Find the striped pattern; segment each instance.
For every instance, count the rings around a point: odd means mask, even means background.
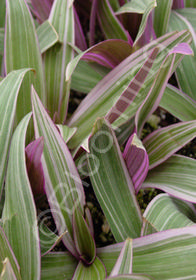
[[[172,155],[179,150],[193,139],[196,137],[196,120],[191,121],[187,122],[182,122],[168,126],[168,127],[161,128],[155,131],[148,136],[143,140],[143,143],[145,147],[149,157],[149,168],[151,169],[162,163],[166,160]]]
[[[81,262],[80,261],[77,267],[73,277],[72,280],[85,280],[89,279],[98,280],[104,280],[106,276],[106,273],[105,268],[103,264],[100,260],[97,256],[93,263],[89,266],[86,266]]]
[[[68,229],[68,233],[63,236],[62,239],[69,250],[76,256],[79,256],[75,249],[73,238],[72,219],[74,210],[78,207],[83,213],[83,208],[85,201],[83,186],[70,153],[63,139],[60,135],[55,125],[50,118],[33,88],[32,91],[32,98],[33,114],[35,133],[36,139],[43,136],[44,140],[44,146],[42,162],[45,180],[45,190],[50,206],[51,211],[55,221],[60,236],[62,234]]]
[[[166,57],[161,65],[159,70],[155,77],[154,81],[152,85],[146,98],[137,112],[135,117],[136,129],[138,135],[141,135],[142,131],[144,125],[147,120],[157,108],[163,95],[165,89],[168,81],[174,70],[177,65],[176,66],[176,61],[179,61],[179,57],[183,58],[184,54],[189,55],[193,54],[188,44],[183,43],[181,44],[180,44],[171,51]],[[176,58],[176,54],[177,56],[178,54],[177,59]]]
[[[0,131],[0,196],[1,198],[2,188],[4,183],[4,179],[7,166],[8,155],[11,139],[16,108],[17,99],[20,87],[22,82],[25,75],[30,69],[22,69],[11,73],[5,78],[1,81],[0,86],[0,110],[1,114]]]
[[[66,252],[57,252],[55,253],[50,253],[45,256],[42,257],[42,259],[41,280],[60,280],[64,279],[71,280],[75,270],[77,266],[77,261],[70,253]]]
[[[145,225],[143,228],[143,235],[151,234],[153,232],[152,229],[157,231],[161,231],[169,229],[178,228],[194,225],[196,221],[196,211],[193,204],[180,200],[174,197],[171,197],[167,194],[161,194],[157,196],[150,202],[143,215],[144,217]]]
[[[8,162],[7,175],[5,185],[5,203],[2,217],[3,221],[3,228],[19,264],[21,273],[22,279],[36,280],[40,280],[40,272],[41,262],[38,231],[36,211],[31,188],[26,169],[25,154],[25,139],[27,127],[31,116],[31,112],[20,122],[12,138],[9,160]]]
[[[19,273],[20,269],[19,266],[12,250],[8,241],[2,228],[0,226],[0,271],[1,275],[0,278],[2,277],[3,271],[4,270],[10,270],[9,268],[10,266],[12,270],[16,277],[15,279],[20,280],[21,280],[20,271]],[[6,263],[3,264],[3,263],[6,259]],[[6,275],[6,272],[4,272],[4,275]],[[5,277],[2,279],[6,279]],[[6,266],[8,265],[9,267]]]
[[[143,86],[141,91],[135,96],[134,100],[119,118],[118,127],[134,116],[139,107],[144,100],[154,80],[154,75],[159,71],[160,62],[165,59],[165,55],[179,43],[182,42],[189,42],[191,37],[187,31],[184,31],[180,33],[165,34],[167,35],[151,43],[145,47],[135,52],[124,60],[100,81],[80,104],[78,108],[72,116],[68,123],[69,126],[79,128],[69,143],[69,148],[74,148],[81,144],[85,138],[89,135],[91,131],[96,118],[105,116],[108,111],[112,108],[121,95],[128,87],[131,81],[142,66],[147,57],[149,56],[155,46],[162,44],[162,50],[157,57],[159,63],[154,63],[152,67],[152,71],[150,71]]]
[[[187,228],[174,229],[152,234],[147,236],[138,238],[133,240],[133,273],[145,274],[157,280],[196,279],[196,269],[195,265],[196,259],[196,226],[186,227]],[[122,249],[124,243],[118,243],[120,244],[111,245],[97,250],[97,254],[103,262],[109,275]]]
[[[171,10],[173,2],[173,0],[157,0],[157,6],[155,10],[154,11],[154,29],[157,36],[158,37],[162,36],[163,35],[167,32],[168,28],[168,26]]]
[[[89,143],[91,153],[88,159],[90,171],[90,176],[94,191],[103,211],[110,226],[112,232],[117,242],[123,241],[128,237],[134,238],[140,236],[141,224],[142,223],[140,210],[135,195],[135,191],[123,159],[116,137],[109,124],[109,123],[102,119],[96,122],[94,134]]]
[[[65,75],[66,67],[70,60],[73,59],[73,50],[69,43],[73,45],[75,44],[74,31],[74,24],[73,7],[68,0],[55,0],[50,13],[49,20],[51,24],[55,29],[58,34],[60,43],[51,48],[44,54],[43,59],[45,74],[46,85],[47,99],[46,106],[49,112],[52,119],[56,113],[56,122],[63,123],[66,117],[70,91],[70,81],[65,81]]]
[[[180,64],[176,71],[176,75],[177,77],[178,83],[183,92],[184,92],[189,95],[189,96],[195,100],[196,100],[195,85],[195,81],[196,63],[196,58],[194,57],[185,57]],[[171,31],[176,30],[180,31],[185,29],[189,30],[192,36],[192,42],[191,46],[193,50],[194,53],[196,53],[196,34],[194,29],[190,22],[184,17],[173,10],[170,17],[169,26],[169,30]]]
[[[106,39],[120,39],[131,42],[131,40],[130,36],[127,31],[123,26],[115,14],[110,4],[110,1],[106,0],[101,0],[103,1],[97,1],[97,15],[99,22],[101,28]],[[112,25],[112,29],[111,27]]]
[[[149,164],[148,154],[147,153],[142,143],[135,133],[133,134],[132,134],[127,143],[125,147],[125,149],[123,153],[123,157],[126,163],[127,168],[131,177],[136,192],[137,194],[142,184],[145,179],[148,172]]]
[[[153,9],[156,7],[156,0],[146,0],[142,1],[130,1],[123,5],[116,13],[116,14],[129,13],[134,13],[143,14],[140,26],[134,43],[135,46],[136,44],[141,37],[145,30],[148,18]]]
[[[147,177],[142,186],[142,188],[148,188],[148,187],[161,189],[171,195],[181,199],[196,203],[196,192],[195,188],[196,182],[196,160],[186,157],[175,155],[166,161],[149,172]]]
[[[1,280],[17,280],[16,276],[14,272],[10,263],[9,259],[6,256],[6,258],[3,262],[3,269],[0,276],[1,278]],[[19,279],[21,279],[20,277]]]
[[[37,34],[40,47],[40,50],[42,54],[46,51],[56,43],[57,43],[58,39],[58,35],[56,31],[49,21],[47,20],[41,25],[37,28]]]
[[[151,278],[151,277],[139,274],[131,274],[129,275],[121,275],[114,277],[110,277],[106,279],[108,280],[153,280],[153,278]]]
[[[117,261],[110,275],[110,277],[112,276],[116,276],[122,274],[122,275],[127,274],[131,274],[132,272],[132,266],[133,252],[132,239],[127,239],[124,244]]]
[[[196,118],[196,102],[187,95],[180,90],[175,87],[168,84],[166,88],[160,103],[159,105],[164,109],[177,118],[182,121],[186,121],[195,120]]]
[[[24,83],[22,85],[19,96],[18,101],[16,113],[16,122],[19,122],[27,113],[31,111],[31,99],[30,95],[31,89],[31,84],[33,84],[36,90],[44,103],[45,105],[45,88],[42,65],[41,54],[39,47],[36,31],[34,24],[33,19],[26,3],[24,0],[7,0],[6,16],[5,47],[5,58],[6,72],[8,73],[14,70],[24,68],[33,68],[36,72],[36,76],[33,72],[26,75]]]
[[[85,220],[80,211],[81,210],[76,209],[74,213],[73,220],[73,225],[74,237],[75,245],[80,257],[80,261],[81,260],[88,265],[92,263],[94,260],[96,255],[96,251],[95,242],[92,236],[86,221]]]

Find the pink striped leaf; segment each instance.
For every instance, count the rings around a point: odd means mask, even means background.
[[[142,143],[135,133],[133,133],[131,137],[129,139],[126,145],[124,150],[123,155],[125,161],[130,175],[136,192],[137,194],[142,184],[145,179],[148,172],[149,162],[148,155]]]
[[[177,229],[172,229],[142,237],[133,240],[133,273],[148,275],[153,279],[167,280],[169,279],[174,280],[182,278],[187,279],[194,279],[196,276],[196,269],[195,265],[196,259],[196,225]],[[97,249],[97,255],[102,260],[106,267],[107,273],[110,274],[114,266],[123,247],[124,242]]]
[[[39,22],[40,23],[44,22],[47,18],[48,19],[53,2],[53,0],[31,0],[31,3],[33,8],[33,12],[37,18],[37,19]]]
[[[47,113],[36,93],[32,87],[32,98],[33,116],[36,140],[43,135],[44,141],[43,157],[41,159],[43,167],[45,180],[45,190],[53,217],[55,221],[57,229],[60,235],[68,231],[62,238],[64,243],[74,256],[78,257],[78,254],[74,244],[73,235],[73,223],[72,219],[75,208],[79,208],[83,214],[85,201],[83,186],[71,155],[66,145],[57,128]]]
[[[136,114],[135,120],[136,126],[136,130],[139,136],[141,133],[144,125],[146,121],[153,112],[155,111],[159,104],[163,95],[169,79],[175,68],[176,60],[176,55],[178,54],[177,60],[179,61],[179,54],[181,55],[181,59],[182,59],[184,55],[192,55],[192,51],[189,45],[185,43],[182,43],[176,46],[175,46],[173,50],[169,52],[169,53],[166,57],[161,65],[159,70],[155,77],[154,81],[150,89],[148,94]]]
[[[191,121],[183,122],[182,122],[168,126],[168,127],[161,128],[153,132],[143,140],[143,143],[145,147],[149,157],[149,169],[151,169],[157,166],[162,163],[188,143],[193,139],[196,137],[196,120]]]

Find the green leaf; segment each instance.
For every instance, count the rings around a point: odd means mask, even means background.
[[[157,5],[156,2],[156,0],[145,0],[141,1],[135,0],[131,0],[120,8],[116,13],[116,14],[127,13],[136,13],[143,14],[141,23],[139,29],[138,33],[134,42],[134,45],[137,45],[136,44],[142,35],[145,29],[147,22],[148,16]]]
[[[59,241],[61,237],[60,237],[57,235],[52,231],[41,221],[44,221],[40,219],[46,214],[48,213],[45,211],[43,211],[39,217],[40,222],[39,227],[39,238],[40,242],[41,254],[42,256],[46,254],[52,250],[50,249],[54,249],[53,248]]]
[[[99,23],[106,38],[107,39],[121,39],[126,41],[130,38],[128,38],[128,33],[124,28],[123,26],[114,13],[110,4],[108,0],[104,0],[100,1],[97,1],[97,12]],[[112,29],[111,27],[112,25]]]
[[[166,88],[162,98],[159,105],[164,109],[177,118],[182,121],[188,121],[195,120],[196,118],[196,102],[187,95],[175,87],[168,84]]]
[[[3,57],[4,51],[4,28],[0,28],[0,55],[2,55]]]
[[[194,0],[185,0],[185,3],[186,7],[196,8],[196,4]]]
[[[54,252],[56,253],[51,253],[44,256],[42,258],[41,280],[64,280],[62,279],[70,280],[72,279],[74,272],[77,266],[77,261],[70,253],[66,252]]]
[[[74,45],[74,26],[73,5],[70,5],[70,1],[66,0],[55,0],[49,17],[49,21],[55,29],[58,34],[60,43],[57,44],[46,52],[43,57],[44,61],[46,83],[47,99],[46,104],[52,118],[56,113],[56,118],[59,123],[63,123],[66,117],[67,113],[67,109],[69,98],[70,85],[70,81],[65,81],[65,73],[66,67],[70,60],[73,59],[73,50],[69,43]]]
[[[196,193],[195,189],[196,179],[196,175],[195,171],[196,165],[196,160],[187,157],[176,155],[174,155],[166,161],[160,165],[154,168],[149,172],[147,177],[142,186],[144,188],[151,187],[160,189],[172,195],[181,199],[196,203]]]
[[[61,135],[66,143],[69,141],[76,132],[77,128],[71,128],[65,125],[57,125],[57,126],[59,130]]]
[[[193,204],[180,200],[174,197],[172,197],[167,194],[160,194],[153,199],[149,204],[146,209],[143,215],[145,219],[144,220],[143,235],[146,235],[152,233],[151,229],[153,228],[157,231],[161,231],[169,229],[179,228],[193,225],[196,221],[196,211]]]
[[[31,89],[31,84],[33,84],[39,95],[45,104],[44,95],[45,97],[45,86],[43,76],[43,72],[41,56],[38,43],[35,26],[30,12],[24,0],[7,0],[6,19],[7,22],[5,34],[6,38],[5,39],[6,47],[5,58],[6,72],[8,73],[13,70],[20,69],[26,67],[35,69],[37,75],[30,73],[25,77],[25,80],[21,88],[17,104],[16,119],[17,124],[27,113],[31,111],[31,99],[30,95]]]
[[[196,275],[196,269],[195,265],[196,259],[196,227],[194,226],[189,227],[169,230],[153,234],[139,238],[133,240],[133,273],[149,275],[152,279],[161,280],[191,279],[195,279]],[[106,266],[107,273],[110,273],[116,261],[124,243],[119,243],[117,244],[108,246],[97,250],[97,254]]]
[[[196,60],[195,56],[191,57],[185,57],[180,64],[177,69],[176,72],[178,82],[182,91],[189,95],[189,96],[195,100],[196,100],[195,85]],[[186,18],[174,11],[173,10],[170,17],[169,28],[170,31],[175,30],[181,30],[188,29],[191,33],[193,40],[191,46],[193,50],[194,54],[196,54],[196,35],[194,30],[191,24]]]
[[[180,9],[176,10],[177,13],[181,15],[188,20],[191,24],[195,31],[196,33],[196,19],[195,17],[196,13],[196,9],[188,8],[182,8],[184,9]]]
[[[154,29],[157,36],[158,37],[162,36],[163,35],[167,32],[168,28],[168,26],[171,10],[173,2],[173,0],[157,0],[157,6],[154,11]]]
[[[168,127],[161,128],[153,132],[143,140],[143,143],[145,147],[149,157],[149,168],[151,169],[155,167],[163,162],[176,152],[179,150],[193,139],[196,137],[196,120],[194,120],[195,121],[182,122],[168,126]]]
[[[42,162],[45,179],[45,190],[50,206],[51,211],[55,221],[60,236],[66,231],[69,231],[61,238],[69,250],[76,256],[78,256],[73,240],[72,220],[74,211],[77,206],[83,213],[83,208],[85,201],[83,186],[71,155],[66,145],[57,128],[48,115],[34,89],[32,89],[32,98],[33,116],[35,131],[35,135],[36,139],[43,136],[44,140],[44,146]]]
[[[146,98],[136,114],[135,120],[136,124],[136,128],[138,135],[141,135],[142,130],[145,123],[152,113],[155,111],[159,104],[163,94],[168,81],[172,73],[174,66],[176,58],[179,59],[179,54],[181,54],[181,58],[184,54],[192,54],[192,52],[188,45],[185,46],[185,44],[181,44],[178,46],[171,52],[168,55],[160,66],[160,69],[157,74],[148,94]]]
[[[9,260],[9,264],[8,265],[12,267],[13,272],[15,275],[17,280],[21,280],[20,272],[20,269],[14,254],[6,237],[4,232],[2,228],[0,226],[0,272],[2,271],[0,278],[1,279],[3,272],[3,270],[6,270],[6,266],[5,266],[7,262],[4,264],[3,263],[5,259]],[[2,279],[6,279],[5,277]],[[4,273],[6,273],[5,271]]]
[[[161,46],[161,50],[154,63],[152,69],[149,73],[144,84],[139,92],[135,97],[133,101],[125,111],[114,123],[115,127],[118,127],[126,122],[134,116],[142,102],[143,102],[154,80],[154,78],[159,69],[161,63],[165,58],[169,51],[173,49],[178,43],[190,41],[190,34],[185,31],[177,34],[168,34],[163,37],[156,40],[132,54],[124,60],[100,81],[80,104],[76,111],[68,122],[69,126],[78,128],[76,133],[68,143],[70,148],[74,148],[80,145],[90,133],[96,118],[105,116],[109,110],[113,107],[124,91],[128,90],[129,85],[152,51],[154,47]],[[130,94],[134,94],[131,91]]]
[[[17,280],[16,276],[13,270],[8,258],[6,258],[3,262],[3,266],[4,266],[2,271],[0,277],[1,280]]]
[[[49,21],[47,20],[37,28],[37,34],[40,47],[41,52],[42,54],[51,47],[58,41],[58,35],[56,31]]]
[[[99,280],[104,280],[106,276],[106,273],[104,265],[100,260],[100,259],[96,257],[94,261],[90,266],[86,266],[80,261],[77,267],[73,277],[72,280],[84,280],[88,279]]]
[[[113,279],[116,280],[153,280],[151,277],[147,276],[146,276],[143,274],[133,274],[129,275],[123,275],[112,277],[107,278],[107,280]]]
[[[103,119],[98,119],[95,125],[94,132],[89,144],[91,153],[88,157],[90,172],[90,176],[94,191],[103,211],[110,226],[113,234],[117,242],[123,241],[128,237],[137,237],[140,235],[141,227],[141,214],[135,195],[134,188],[126,167],[115,135],[108,122]]]
[[[128,238],[125,242],[122,249],[117,261],[110,275],[110,277],[112,276],[116,276],[122,274],[131,274],[132,272],[132,262],[133,254],[132,239],[130,239]]]
[[[79,209],[76,208],[74,212],[73,221],[74,239],[75,245],[79,254],[80,258],[83,262],[87,264],[91,264],[94,260],[96,255],[96,250],[95,243],[91,234],[88,226],[87,223],[81,213]]]
[[[14,71],[7,75],[7,77],[2,80],[0,84],[0,110],[1,114],[0,131],[0,171],[1,169],[0,176],[0,197],[1,197],[7,165],[8,155],[13,128],[14,119],[15,115],[17,99],[19,90],[22,82],[25,75],[30,69],[23,69]]]
[[[71,82],[71,89],[75,90],[79,92],[85,93],[89,93],[103,77],[103,76],[94,69],[86,62],[81,60],[78,64],[72,75]]]
[[[5,185],[5,202],[2,219],[3,219],[3,228],[20,266],[22,279],[36,280],[40,279],[40,256],[39,237],[38,232],[36,210],[26,168],[25,153],[25,139],[27,127],[31,116],[31,112],[21,121],[14,133],[12,138]]]

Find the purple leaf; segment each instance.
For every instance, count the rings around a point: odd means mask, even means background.
[[[33,9],[33,12],[37,18],[38,22],[41,23],[46,20],[49,16],[50,12],[53,2],[53,0],[31,0],[32,5]]]
[[[76,46],[82,50],[83,51],[87,49],[87,46],[84,34],[82,28],[79,17],[78,16],[76,9],[74,9],[74,13],[75,27],[75,42]]]
[[[184,0],[173,0],[173,4],[172,9],[180,9],[185,7],[184,2]]]
[[[131,45],[127,42],[123,40],[117,39],[109,39],[111,40],[106,40],[92,47],[83,55],[82,59],[88,61],[92,62],[96,62],[104,66],[109,68],[113,68],[116,66],[133,52]]]
[[[90,46],[93,46],[95,42],[95,28],[96,20],[97,6],[98,8],[97,4],[98,4],[97,0],[93,0],[91,9],[90,20],[90,35],[89,33],[90,39],[89,38],[90,44]]]
[[[44,189],[45,183],[43,169],[41,161],[41,157],[43,152],[44,142],[44,141],[43,137],[41,137],[36,140],[32,142],[27,146],[25,150],[26,154],[26,158],[27,170],[32,189],[34,195],[36,196],[45,194],[45,190]]]
[[[129,139],[126,145],[123,155],[125,161],[135,189],[135,190],[137,194],[139,190],[147,175],[149,166],[149,162],[148,155],[142,143],[135,133],[133,133]]]
[[[156,38],[156,36],[153,25],[153,20],[152,13],[151,13],[148,18],[144,33],[143,34],[139,40],[137,44],[140,46],[144,46],[149,43],[153,40],[157,39]]]

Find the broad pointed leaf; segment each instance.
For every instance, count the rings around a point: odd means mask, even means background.
[[[127,239],[124,244],[120,254],[116,263],[110,275],[110,277],[112,276],[116,276],[122,274],[131,274],[132,272],[132,268],[133,250],[132,243],[133,243],[132,239]]]
[[[5,186],[5,202],[2,219],[3,219],[3,227],[11,246],[20,266],[22,279],[36,280],[40,279],[40,269],[41,265],[40,260],[40,252],[38,230],[37,223],[36,210],[26,168],[25,153],[25,139],[27,127],[31,116],[31,114],[26,115],[16,129],[12,139]]]
[[[2,228],[0,226],[0,273],[3,274],[3,270],[6,270],[6,268],[5,266],[9,259],[9,264],[11,267],[13,272],[16,277],[17,280],[21,280],[20,271],[20,269],[17,261],[9,243]],[[6,260],[7,257],[7,260],[5,264],[2,263]],[[2,279],[6,279],[5,277]],[[1,278],[2,274],[0,277]],[[4,273],[5,275],[5,272]]]
[[[17,280],[16,276],[13,270],[9,260],[7,257],[3,262],[3,269],[1,273],[0,278],[2,280]]]
[[[78,207],[83,213],[83,207],[85,203],[84,193],[82,183],[70,153],[64,141],[55,125],[50,118],[33,88],[32,90],[32,97],[33,115],[36,139],[43,136],[44,140],[44,146],[42,162],[45,179],[45,190],[50,206],[59,234],[60,235],[64,233],[67,229],[68,233],[61,238],[69,250],[76,256],[78,256],[73,240],[72,220],[74,209]]]
[[[73,5],[70,5],[70,0],[55,0],[50,13],[49,20],[51,24],[55,29],[59,36],[60,43],[51,48],[45,53],[44,58],[44,63],[46,83],[47,97],[46,104],[52,118],[53,118],[54,114],[57,114],[57,119],[61,124],[65,120],[67,113],[67,108],[69,99],[70,85],[70,81],[65,81],[65,73],[66,67],[70,60],[73,59],[73,50],[69,43],[74,44],[74,24]]]
[[[82,28],[79,17],[78,16],[76,9],[74,9],[74,15],[75,31],[75,37],[76,35],[75,42],[76,46],[83,51],[87,49],[87,45],[84,33],[82,29]]]
[[[194,226],[189,227],[164,231],[139,238],[133,240],[133,273],[136,273],[148,275],[157,280],[166,280],[170,279],[174,280],[183,278],[192,279],[196,278],[196,269],[195,265],[196,259],[196,227]],[[120,244],[111,245],[107,247],[98,249],[98,255],[105,265],[108,273],[110,273],[115,263],[124,243],[118,243]]]
[[[67,124],[72,127],[77,127],[78,130],[69,143],[70,148],[74,148],[81,144],[89,134],[97,117],[103,117],[116,102],[120,96],[128,87],[131,81],[142,66],[148,56],[156,46],[161,45],[161,51],[158,55],[152,68],[140,92],[136,96],[133,102],[128,107],[123,115],[119,117],[119,121],[114,124],[118,127],[126,122],[134,116],[137,110],[145,98],[154,79],[155,73],[159,71],[160,61],[164,60],[169,50],[173,49],[174,46],[180,42],[186,42],[190,40],[190,35],[186,31],[178,34],[168,34],[156,41],[154,41],[146,47],[139,50],[127,58],[117,66],[98,83],[95,87],[82,102]]]
[[[81,213],[79,209],[76,208],[74,212],[73,221],[73,225],[74,239],[77,251],[78,251],[80,258],[83,262],[87,264],[91,264],[94,260],[96,255],[96,252],[95,241],[94,241],[86,221],[85,220]]]
[[[57,126],[59,130],[61,135],[66,143],[69,141],[76,132],[77,128],[71,128],[65,125],[57,125]]]
[[[188,121],[195,120],[196,118],[196,101],[195,101],[189,97],[189,96],[173,86],[172,86],[168,84],[163,95],[159,105],[164,109],[177,118],[182,121]]]
[[[84,280],[88,279],[99,280],[104,280],[106,276],[106,273],[104,265],[97,256],[93,263],[89,266],[86,266],[80,261],[77,267],[73,277],[72,280]]]
[[[5,78],[1,81],[0,86],[0,110],[1,114],[0,131],[0,196],[1,198],[2,188],[4,183],[4,179],[6,171],[8,157],[8,153],[12,134],[14,120],[16,108],[17,99],[20,87],[22,82],[25,75],[30,69],[21,69],[23,70],[18,70],[11,73]]]
[[[38,27],[37,32],[38,39],[40,47],[41,53],[43,53],[55,44],[58,40],[58,35],[56,31],[49,21],[48,20],[43,23],[43,24]]]
[[[196,57],[194,56],[192,57],[185,57],[180,64],[176,71],[177,78],[180,88],[193,99],[196,100],[195,87],[195,82],[196,62]],[[195,55],[196,52],[196,35],[194,30],[191,24],[186,18],[174,11],[172,11],[169,24],[169,30],[182,30],[187,29],[191,32],[193,40],[191,46]]]
[[[125,13],[136,13],[143,14],[141,23],[139,29],[138,33],[134,42],[134,46],[136,44],[142,35],[145,29],[147,22],[147,20],[151,12],[156,6],[156,0],[142,0],[144,1],[131,0],[120,8],[116,13],[118,14]]]
[[[75,270],[77,266],[77,261],[70,253],[66,252],[57,252],[59,253],[54,253],[46,254],[48,255],[42,257],[42,265],[41,276],[41,280],[62,280],[64,279],[71,280]]]
[[[192,50],[190,48],[188,44],[182,43],[175,47],[168,55],[160,66],[160,70],[158,72],[156,76],[153,84],[146,98],[139,109],[136,114],[135,120],[136,124],[136,130],[139,136],[141,133],[144,125],[146,121],[154,111],[155,111],[159,104],[165,89],[168,81],[174,69],[174,66],[176,58],[179,60],[179,54],[182,54],[181,59],[184,55],[188,55],[192,54]]]
[[[141,141],[134,132],[129,139],[125,147],[123,154],[124,160],[125,158],[126,165],[132,180],[136,193],[138,192],[142,184],[145,179],[148,172],[149,162],[148,155]]]
[[[149,172],[147,177],[142,186],[144,188],[148,187],[157,188],[162,190],[178,198],[192,202],[196,204],[196,192],[195,188],[196,180],[196,175],[195,171],[196,165],[196,160],[187,157],[176,155],[174,155],[166,161],[160,165],[154,168]]]
[[[195,120],[187,122],[182,122],[168,126],[168,127],[161,128],[148,135],[143,141],[143,143],[147,151],[149,158],[149,168],[151,169],[155,167],[163,162],[176,152],[179,150],[193,139],[196,137],[196,121]]]
[[[163,35],[167,32],[168,28],[169,19],[173,2],[173,0],[157,0],[157,6],[155,10],[154,11],[154,29],[157,36],[158,37],[162,36]]]
[[[172,197],[167,194],[160,194],[153,199],[149,204],[146,209],[144,213],[144,221],[143,236],[152,233],[150,228],[154,228],[157,231],[161,231],[169,229],[179,228],[193,225],[196,221],[196,211],[193,204],[180,200],[174,197]]]
[[[153,280],[153,278],[151,278],[151,277],[140,274],[131,274],[127,275],[121,275],[113,277],[106,278],[108,279],[106,280],[111,280],[109,279],[114,280]]]
[[[41,255],[43,256],[52,250],[59,241],[60,239],[61,238],[57,235],[44,224],[44,219],[40,219],[43,218],[44,214],[48,214],[45,212],[44,212],[40,215],[38,216],[39,228],[39,236],[41,251]]]
[[[101,119],[96,122],[92,137],[89,144],[91,153],[88,157],[90,172],[90,177],[97,198],[101,206],[115,238],[118,242],[124,240],[128,237],[136,237],[140,235],[141,227],[141,214],[135,195],[134,188],[125,165],[117,140],[108,122],[102,119]]]
[[[45,92],[45,86],[43,78],[43,73],[41,55],[35,28],[32,17],[28,8],[24,0],[7,0],[6,19],[6,28],[5,49],[6,47],[5,58],[6,72],[8,73],[13,70],[20,69],[26,67],[35,69],[37,75],[30,73],[27,75],[23,84],[21,88],[17,104],[16,119],[17,122],[21,120],[25,114],[31,111],[31,97],[30,99],[31,84],[33,84],[43,102],[45,102],[44,98]]]
[[[120,39],[131,42],[131,40],[130,36],[121,23],[116,16],[110,4],[109,0],[103,0],[101,1],[97,1],[97,14],[99,22],[99,23],[106,38],[107,39]],[[112,29],[111,27],[112,25]]]

